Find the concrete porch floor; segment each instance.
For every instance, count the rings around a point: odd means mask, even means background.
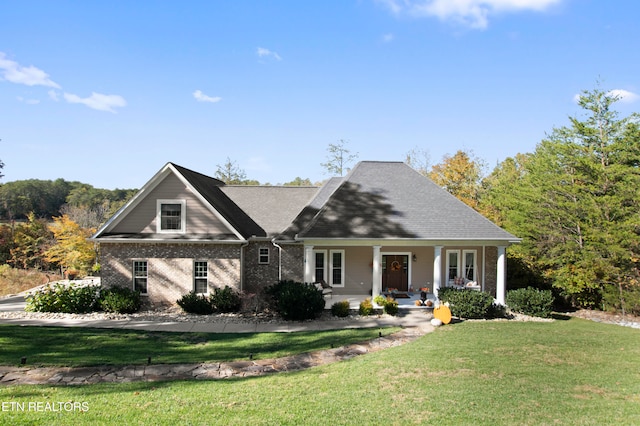
[[[360,295],[334,294],[331,296],[325,296],[325,309],[330,309],[333,304],[344,300],[348,300],[350,304],[350,309],[358,311],[360,303],[370,296],[366,295]],[[424,306],[416,306],[415,301],[420,299],[420,292],[409,294],[410,298],[396,298],[400,309],[431,309]],[[432,293],[427,293],[427,299],[435,303],[436,299]]]

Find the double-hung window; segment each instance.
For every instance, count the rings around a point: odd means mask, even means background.
[[[447,262],[446,268],[447,274],[447,282],[450,284],[462,285],[469,281],[477,281],[477,250],[447,250],[447,254],[446,258]]]
[[[344,287],[345,283],[345,250],[314,250],[314,281],[318,282],[323,280],[333,287]]]
[[[133,261],[133,289],[140,292],[142,294],[147,294],[148,268],[148,264],[146,260],[140,261]]]
[[[157,200],[157,232],[162,233],[184,233],[186,226],[186,204],[185,200]]]
[[[195,293],[200,294],[208,294],[208,261],[194,261],[194,289]]]
[[[267,247],[262,247],[264,248],[259,248],[258,257],[258,263],[261,264],[269,264],[269,248]]]

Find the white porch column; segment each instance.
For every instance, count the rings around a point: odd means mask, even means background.
[[[304,245],[304,283],[311,283],[313,280],[313,273],[314,263],[313,250],[314,246],[308,245]]]
[[[373,261],[372,284],[372,298],[376,296],[381,294],[382,290],[382,271],[381,264],[382,260],[381,253],[381,246],[373,246]]]
[[[435,296],[438,297],[438,292],[441,285],[441,267],[442,259],[441,261],[442,256],[441,254],[443,246],[434,246],[434,254],[433,277],[433,288],[432,290]]]
[[[505,305],[506,287],[506,247],[502,246],[497,247],[498,252],[497,267],[496,273],[497,277],[496,288],[496,300],[498,304]]]

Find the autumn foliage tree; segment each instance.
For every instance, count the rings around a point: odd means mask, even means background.
[[[433,166],[427,177],[472,208],[477,209],[478,205],[478,196],[481,185],[483,171],[485,167],[484,162],[472,153],[462,150],[458,150],[453,156],[445,155],[442,162]]]
[[[49,227],[55,238],[56,243],[45,251],[44,255],[46,260],[53,263],[57,263],[68,274],[86,274],[96,262],[96,250],[94,244],[87,239],[95,232],[95,228],[82,228],[77,223],[70,219],[67,214],[53,219],[54,222]]]

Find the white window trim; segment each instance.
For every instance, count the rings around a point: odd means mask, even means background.
[[[313,257],[313,267],[312,272],[313,282],[317,282],[318,280],[316,273],[317,268],[316,265],[316,254],[319,253],[323,254],[324,260],[324,264],[323,268],[325,280],[328,284],[329,281],[328,278],[327,268],[328,270],[327,250],[314,250],[312,251]]]
[[[270,263],[270,251],[269,247],[259,247],[258,250],[258,264],[265,265],[271,264]],[[262,254],[262,250],[266,250],[267,252],[266,257],[267,255],[267,259],[266,262],[262,261],[261,262]]]
[[[136,288],[135,284],[136,278],[146,278],[146,292],[140,292],[141,295],[148,295],[149,287],[149,261],[146,259],[133,259],[131,264],[132,272],[132,278],[131,285],[132,283],[132,288],[135,292]],[[146,276],[142,277],[143,276],[138,276],[136,275],[135,264],[137,262],[145,262],[146,264]]]
[[[328,281],[329,285],[333,287],[345,287],[345,250],[339,249],[341,250],[329,250],[328,268],[329,272],[327,276],[329,280]],[[340,266],[341,270],[341,284],[337,284],[333,283],[333,271],[334,267],[333,262],[333,253],[341,253],[341,262]]]
[[[475,250],[462,250],[462,259],[461,266],[463,269],[461,270],[462,274],[462,276],[466,278],[466,254],[471,253],[473,254],[473,264],[474,268],[473,273],[473,278],[470,280],[477,283],[478,270],[477,255],[477,250],[473,249]]]
[[[455,249],[450,249],[445,252],[446,259],[446,263],[445,276],[447,281],[447,285],[451,285],[454,283],[449,278],[450,260],[449,253],[457,253],[458,263],[456,270],[456,276],[461,277],[466,279],[466,275],[464,272],[466,269],[466,253],[473,253],[474,271],[474,275],[472,281],[477,282],[478,272],[478,265],[477,261],[478,255],[478,251],[475,249],[467,249],[463,250]]]
[[[156,206],[156,229],[157,233],[165,233],[184,234],[186,231],[186,199],[158,199]],[[164,230],[161,228],[162,224],[161,217],[161,206],[164,204],[181,204],[181,229],[177,230]]]
[[[193,265],[193,290],[195,293],[196,289],[196,279],[201,279],[206,278],[207,290],[205,293],[198,293],[196,294],[209,295],[209,261],[205,260],[194,260]],[[197,277],[196,274],[196,263],[198,262],[205,262],[207,265],[206,276],[204,277]]]

